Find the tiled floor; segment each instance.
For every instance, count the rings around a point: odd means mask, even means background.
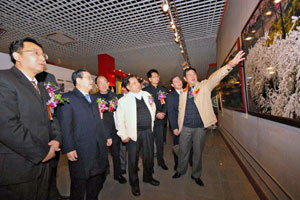
[[[199,186],[190,178],[191,172],[190,166],[186,174],[178,179],[172,179],[172,175],[174,174],[173,167],[172,142],[171,134],[168,134],[167,143],[165,146],[165,160],[169,170],[165,171],[157,167],[155,159],[154,177],[161,182],[160,186],[153,186],[142,182],[142,165],[139,170],[141,196],[138,197],[132,196],[130,186],[127,182],[124,186],[113,180],[112,174],[109,174],[102,190],[99,195],[99,199],[104,200],[130,200],[134,199],[149,200],[214,200],[212,199],[220,200],[224,199],[233,200],[252,200],[259,199],[251,185],[244,174],[233,156],[224,142],[218,131],[213,131],[209,130],[206,139],[206,143],[203,156],[203,168],[202,179],[205,185],[203,188]],[[66,157],[62,155],[58,170],[58,186],[62,195],[68,195],[70,182]],[[128,181],[128,174],[126,174],[126,177]]]

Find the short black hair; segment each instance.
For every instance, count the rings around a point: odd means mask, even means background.
[[[186,77],[186,73],[191,70],[192,70],[196,73],[197,73],[196,69],[191,67],[187,68],[183,71],[183,77]]]
[[[173,81],[176,77],[181,78],[177,75],[173,75],[175,76],[172,76],[170,80],[170,84],[173,84]]]
[[[129,81],[130,78],[136,78],[138,77],[134,75],[131,75],[127,76],[124,80],[122,84],[122,88],[124,86],[127,90],[127,86],[128,86],[130,82]]]
[[[17,40],[12,42],[11,43],[9,47],[9,53],[11,60],[15,65],[16,61],[13,57],[13,53],[23,49],[24,45],[24,42],[29,42],[33,43],[37,45],[41,48],[43,49],[42,45],[40,44],[35,40],[29,37],[25,37],[27,38]]]
[[[156,69],[152,69],[147,72],[147,77],[148,79],[152,77],[152,73],[157,73],[159,75],[158,71]]]
[[[104,77],[107,81],[108,83],[109,81],[107,77],[103,75],[100,75],[96,77],[95,80],[95,84],[97,84],[97,81],[98,77]]]
[[[73,72],[71,78],[73,82],[74,86],[76,86],[76,79],[78,78],[82,78],[83,76],[83,72],[89,72],[87,70],[83,69],[78,69],[80,70],[75,70],[77,71]]]
[[[125,78],[122,83],[121,86],[122,88],[126,88],[127,84],[126,86],[124,80],[127,78]]]

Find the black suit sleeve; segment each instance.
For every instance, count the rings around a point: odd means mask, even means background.
[[[61,143],[61,133],[59,124],[56,113],[57,109],[56,107],[53,115],[52,116],[53,120],[51,122],[51,127],[50,140],[55,140]],[[39,86],[41,94],[43,97],[43,99],[46,99],[46,103],[50,98],[49,95],[47,91],[44,86],[44,82],[40,82],[42,83],[39,83]]]
[[[170,93],[167,98],[167,108],[168,116],[170,124],[172,130],[177,129],[178,129],[178,107],[176,105],[174,96],[170,96],[172,95]]]
[[[58,113],[57,111],[60,126],[62,135],[62,152],[63,154],[76,150],[75,142],[74,138],[74,134],[73,125],[74,127],[72,120],[73,112],[71,104],[67,103],[63,103],[58,109]]]
[[[13,151],[17,153],[33,163],[38,164],[48,153],[50,147],[45,148],[38,140],[32,137],[33,134],[26,128],[20,119],[20,115],[19,106],[22,106],[22,99],[18,97],[16,92],[12,86],[2,77],[0,79],[0,108],[1,112],[0,117],[0,142],[6,146]]]

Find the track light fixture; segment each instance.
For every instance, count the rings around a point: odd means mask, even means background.
[[[168,0],[163,0],[162,7],[163,12],[166,13],[169,9],[169,4]]]
[[[174,32],[175,42],[178,43],[180,50],[180,51],[184,58],[185,63],[183,67],[186,68],[186,67],[190,67],[190,63],[185,42],[182,31],[181,26],[179,19],[178,12],[176,6],[175,0],[163,0],[162,3],[162,8],[163,12],[167,14],[169,16],[170,20],[170,24],[171,28]]]

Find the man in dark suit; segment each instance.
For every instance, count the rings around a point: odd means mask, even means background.
[[[36,200],[47,199],[48,195],[49,185],[50,169],[48,161],[55,156],[55,151],[60,151],[59,147],[61,138],[59,127],[55,117],[52,123],[48,117],[46,106],[49,97],[47,92],[42,84],[38,84],[35,75],[41,72],[45,69],[47,56],[43,51],[42,46],[30,37],[10,43],[10,57],[15,66],[8,70],[0,70],[0,108],[1,112],[0,119],[0,199],[19,200]]]
[[[179,138],[178,119],[179,96],[181,93],[183,89],[183,85],[182,81],[179,76],[175,75],[176,76],[171,77],[170,81],[171,85],[174,89],[172,92],[168,94],[167,99],[167,110],[170,126],[172,130],[173,134],[173,145],[175,146],[179,146]],[[174,156],[174,170],[176,170],[178,165],[178,157],[175,152],[173,152]],[[189,161],[191,166],[192,166],[192,149],[190,153],[190,157]]]
[[[160,77],[158,71],[154,69],[152,69],[147,72],[147,76],[150,82],[149,86],[148,86],[143,90],[150,93],[154,99],[154,100],[156,107],[156,113],[154,125],[154,133],[155,141],[157,152],[157,158],[158,166],[165,170],[169,170],[165,163],[163,156],[164,148],[164,142],[163,138],[164,126],[166,122],[166,116],[167,108],[165,103],[166,99],[164,98],[163,97],[162,93],[167,94],[166,92],[166,88],[163,87],[159,85]]]
[[[112,139],[112,144],[110,147],[111,153],[113,160],[114,179],[118,181],[121,185],[127,182],[125,178],[122,175],[121,163],[120,158],[120,146],[121,140],[119,136],[117,134],[117,130],[115,125],[114,116],[117,106],[117,95],[109,90],[109,84],[108,79],[104,76],[98,76],[95,81],[99,90],[99,92],[95,94],[96,97],[102,99],[107,102],[106,109],[103,114],[103,119],[108,129]]]
[[[85,199],[92,200],[96,200],[105,180],[105,172],[109,168],[107,146],[111,146],[111,140],[108,132],[103,120],[101,120],[96,97],[94,95],[90,95],[89,92],[93,86],[93,80],[91,74],[85,70],[78,70],[72,73],[72,78],[75,88],[73,91],[63,94],[63,98],[69,98],[70,103],[66,103],[58,109],[58,115],[60,122],[62,133],[62,152],[67,155],[69,161],[69,165],[71,180],[71,191],[70,200],[81,200]]]
[[[179,100],[179,96],[182,91],[183,84],[182,81],[178,75],[174,76],[170,79],[171,86],[175,89],[170,93],[168,94],[167,101],[167,109],[170,126],[173,132],[173,144],[174,146],[179,144],[179,140],[178,123],[178,110]],[[175,165],[174,166],[174,170],[178,169],[177,168],[178,162],[178,157],[174,152],[174,161]]]

